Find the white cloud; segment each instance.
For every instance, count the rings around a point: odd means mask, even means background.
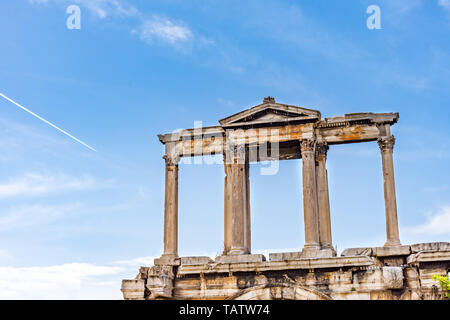
[[[85,8],[90,12],[99,18],[103,19],[109,16],[118,16],[122,17],[133,16],[139,16],[140,14],[139,10],[134,6],[130,4],[124,0],[53,0],[53,2],[66,5],[75,4],[79,5]],[[28,0],[32,4],[41,4],[48,3],[50,0]]]
[[[137,8],[125,1],[119,0],[74,0],[70,1],[85,7],[94,14],[103,19],[111,15],[124,17],[129,16],[138,16],[141,14]]]
[[[438,5],[442,7],[446,10],[450,11],[450,0],[438,0]]]
[[[430,214],[427,219],[425,223],[417,226],[409,227],[405,231],[415,234],[443,235],[450,235],[450,206],[444,206],[438,210],[435,214]]]
[[[136,274],[137,272],[139,267],[144,266],[149,266],[153,265],[154,259],[158,257],[152,256],[148,256],[146,257],[141,257],[128,260],[122,260],[114,262],[114,264],[129,268],[129,269],[136,270]]]
[[[385,69],[384,72],[387,76],[383,80],[387,83],[394,85],[398,85],[411,90],[416,91],[421,91],[427,89],[428,85],[428,80],[422,76],[417,76],[398,73],[392,70]]]
[[[154,16],[151,18],[143,21],[141,25],[137,30],[133,30],[133,33],[137,33],[140,39],[145,42],[150,44],[157,40],[173,45],[175,45],[178,43],[187,42],[193,38],[192,31],[186,26],[180,23],[176,23],[172,21],[167,18],[156,16]]]
[[[6,213],[1,215],[0,220],[0,231],[10,231],[16,228],[20,228],[39,225],[46,224],[61,217],[65,216],[74,210],[80,207],[79,203],[57,206],[45,206],[38,204],[15,206],[9,209]]]
[[[6,259],[11,257],[7,250],[3,249],[0,249],[0,259]]]
[[[392,11],[396,14],[403,14],[409,12],[414,9],[418,7],[422,4],[423,0],[398,0],[394,1],[387,1],[385,4],[388,10]]]
[[[294,46],[298,49],[300,54],[307,53],[318,55],[328,60],[354,64],[354,59],[366,58],[366,54],[355,45],[334,31],[329,29],[321,22],[314,19],[297,4],[288,4],[276,1],[271,1],[262,6],[259,1],[252,1],[248,10],[252,10],[252,15],[246,14],[246,10],[242,10],[236,14],[241,14],[243,26],[251,32],[263,33],[264,37],[274,41],[283,42]]]
[[[450,0],[438,0],[438,4],[443,7],[448,8],[446,7],[450,7]]]
[[[72,263],[52,266],[22,267],[0,267],[0,299],[120,299],[121,295],[120,291],[121,275],[125,270],[123,268],[114,266],[101,266],[85,263]]]
[[[217,99],[218,103],[219,103],[224,106],[228,108],[234,108],[236,106],[234,102],[233,101],[222,98],[219,98]]]
[[[139,38],[146,43],[151,44],[157,40],[175,47],[181,43],[185,43],[189,41],[193,38],[193,34],[189,27],[180,22],[174,22],[168,18],[157,15],[153,15],[151,18],[143,19],[142,14],[136,7],[123,0],[53,0],[54,2],[66,5],[69,4],[77,4],[86,9],[93,14],[101,19],[104,19],[110,16],[119,17],[123,18],[128,17],[140,20],[140,27],[132,30],[132,33],[138,34]],[[29,0],[30,3],[40,4],[48,2],[50,0]],[[198,42],[205,44],[209,44],[213,41],[200,37]]]
[[[102,265],[98,265],[89,263],[72,263],[48,266],[14,267],[0,267],[0,299],[52,299],[63,300],[70,299],[74,300],[81,299],[123,299],[120,289],[122,279],[132,279],[137,275],[140,266],[152,266],[154,257],[140,257],[132,259],[113,262]]]
[[[67,191],[84,190],[92,187],[97,184],[94,179],[86,175],[79,177],[73,177],[62,174],[49,174],[27,173],[19,177],[16,177],[0,184],[0,198],[4,198],[22,196],[34,196],[45,195],[54,192]]]
[[[41,153],[44,152],[54,155],[60,154],[62,149],[66,146],[69,145],[67,139],[63,139],[59,136],[52,137],[52,136],[44,134],[32,126],[28,126],[0,117],[0,162],[15,162],[27,160],[29,163],[30,159],[33,159],[32,153],[37,152]],[[2,99],[3,103],[10,103]]]

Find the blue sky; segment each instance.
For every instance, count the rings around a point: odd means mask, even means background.
[[[450,113],[450,0],[297,1],[253,0],[246,1],[116,0],[9,0],[0,2],[0,92],[42,116],[95,148],[95,153],[2,98],[0,102],[0,298],[120,298],[120,279],[134,277],[140,264],[150,264],[162,251],[164,169],[163,148],[155,135],[194,126],[194,121],[202,121],[205,126],[217,124],[217,120],[258,104],[269,94],[280,102],[321,110],[323,118],[354,112],[400,112],[400,122],[392,128],[397,140],[394,153],[400,235],[403,243],[450,240],[449,158],[450,130],[448,124]],[[328,155],[328,165],[333,241],[339,252],[348,247],[381,246],[385,240],[385,227],[381,164],[378,146],[374,143],[332,146]],[[300,160],[282,161],[277,176],[259,175],[260,164],[251,165],[252,245],[254,251],[300,250],[304,242]],[[179,250],[181,255],[215,255],[223,249],[223,167],[219,165],[189,165],[181,164],[179,185]],[[381,8],[381,31],[366,28],[367,7],[373,3]],[[81,8],[81,30],[68,30],[66,8],[73,3]]]

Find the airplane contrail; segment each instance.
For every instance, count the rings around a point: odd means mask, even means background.
[[[5,94],[0,93],[0,97],[1,96],[12,103],[19,107],[25,111],[56,129],[81,144],[93,151],[96,152],[98,151],[96,150],[84,142],[73,136],[67,132],[60,128],[43,118],[33,112],[25,107],[16,102],[4,95]]]

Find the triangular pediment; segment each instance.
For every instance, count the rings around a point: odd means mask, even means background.
[[[320,120],[321,116],[320,112],[316,110],[308,109],[296,106],[276,103],[273,98],[268,97],[264,99],[263,103],[249,109],[242,111],[219,121],[222,127],[240,126],[260,124],[280,123],[287,122]]]

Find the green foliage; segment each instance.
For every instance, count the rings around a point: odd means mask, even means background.
[[[449,298],[450,298],[450,281],[449,276],[447,276],[433,275],[433,280],[438,281],[440,286],[445,293],[446,297]]]

